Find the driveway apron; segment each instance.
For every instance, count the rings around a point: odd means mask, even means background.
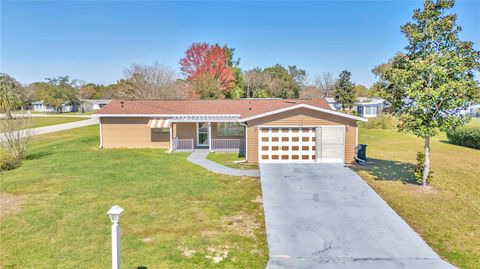
[[[357,174],[340,164],[261,164],[260,167],[265,216],[270,257],[267,269],[286,268],[455,268],[440,258]]]

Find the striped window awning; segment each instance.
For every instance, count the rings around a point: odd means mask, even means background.
[[[151,119],[148,124],[150,128],[169,128],[170,126],[170,120],[166,119]]]

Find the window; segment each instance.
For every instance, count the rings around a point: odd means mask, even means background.
[[[169,133],[170,131],[170,129],[168,128],[152,128],[152,132],[157,133]]]
[[[364,109],[364,115],[376,115],[377,113],[377,107],[375,106],[365,106]]]
[[[232,122],[221,122],[223,123],[218,123],[217,135],[220,136],[239,136],[244,135],[244,127],[238,123]]]

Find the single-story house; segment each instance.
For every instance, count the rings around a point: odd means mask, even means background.
[[[382,112],[384,107],[385,100],[381,98],[359,97],[356,103],[354,104],[353,111],[356,111],[359,116],[367,118],[375,117],[379,116]],[[327,97],[326,100],[330,107],[334,110],[342,110],[341,104],[337,103],[333,97]]]
[[[38,101],[32,102],[32,107],[33,111],[42,112],[57,112],[57,110],[55,107],[44,104],[43,100]],[[78,111],[78,107],[76,104],[64,103],[61,108],[61,112],[76,112]]]
[[[81,108],[83,112],[89,112],[98,110],[102,108],[112,101],[111,100],[101,99],[82,99],[80,100],[81,104]]]
[[[322,99],[300,100],[268,99],[239,99],[235,100],[114,100],[95,114],[100,120],[100,148],[127,148],[150,147],[164,148],[173,151],[193,150],[199,148],[205,148],[211,151],[239,151],[244,153],[248,162],[326,162],[353,163],[358,136],[357,121],[367,121],[367,119],[335,111]]]

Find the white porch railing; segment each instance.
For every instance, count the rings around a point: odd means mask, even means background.
[[[184,139],[174,138],[172,142],[172,151],[193,151],[194,149],[194,139]]]
[[[246,139],[211,139],[212,144],[211,146],[211,150],[214,151],[222,151],[241,152],[245,152],[246,145],[245,140]]]

